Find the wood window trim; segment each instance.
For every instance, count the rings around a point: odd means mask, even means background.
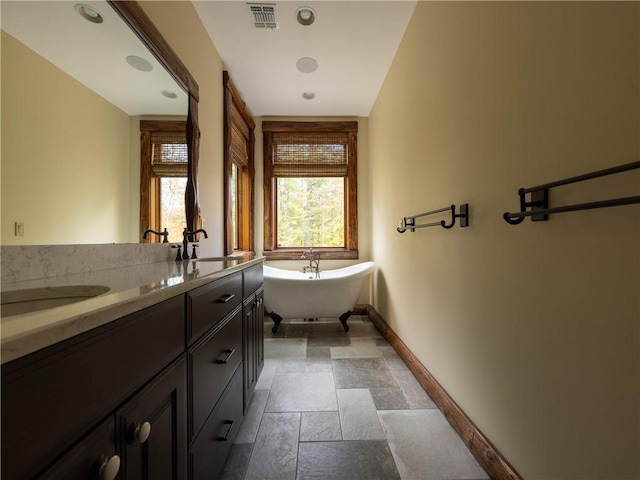
[[[223,71],[224,99],[223,118],[224,130],[224,218],[225,222],[224,247],[225,254],[230,255],[235,251],[254,252],[254,192],[255,162],[254,158],[255,146],[255,122],[246,109],[246,105],[233,83],[227,71]],[[246,161],[243,165],[235,163],[240,168],[239,177],[242,191],[237,192],[240,200],[237,212],[238,224],[238,250],[234,249],[234,235],[231,192],[233,179],[232,172],[234,161],[233,140],[232,135],[234,122],[245,122],[246,132]]]
[[[302,122],[274,121],[266,121],[262,123],[263,137],[264,167],[264,249],[263,253],[268,260],[298,260],[306,247],[277,247],[276,238],[277,210],[275,178],[273,174],[273,132],[299,132],[306,133],[345,132],[349,133],[348,148],[348,163],[347,174],[345,178],[345,248],[313,247],[320,255],[322,259],[359,259],[358,243],[357,192],[357,135],[358,125],[356,121]]]
[[[141,165],[140,188],[140,220],[139,224],[141,243],[156,243],[162,240],[154,235],[149,235],[146,240],[142,239],[142,235],[147,228],[160,229],[160,199],[158,193],[160,189],[160,178],[154,175],[151,162],[152,146],[151,135],[153,131],[166,131],[185,132],[187,121],[140,120],[140,136],[141,148],[140,157]]]

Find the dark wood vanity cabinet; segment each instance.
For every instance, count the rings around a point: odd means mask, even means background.
[[[99,469],[117,469],[117,480],[194,480],[218,478],[239,427],[264,360],[262,320],[262,264],[244,271],[236,272],[196,289],[8,363],[2,366],[2,448],[1,477],[9,479],[63,479],[67,480],[100,478]]]

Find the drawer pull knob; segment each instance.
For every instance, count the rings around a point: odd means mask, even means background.
[[[226,432],[224,436],[221,436],[217,437],[218,442],[219,441],[227,441],[229,440],[229,436],[233,428],[234,422],[233,420],[227,420],[222,423],[228,425],[227,431]]]
[[[235,295],[233,294],[226,294],[222,296],[217,300],[217,303],[227,303],[235,297]]]
[[[118,455],[114,455],[109,458],[106,456],[102,456],[98,461],[99,465],[98,470],[99,480],[114,480],[118,473],[120,468],[120,458]]]
[[[132,423],[129,429],[129,438],[130,444],[137,440],[140,444],[144,444],[148,439],[150,435],[151,429],[151,425],[148,421],[141,424],[137,423]]]
[[[224,359],[220,360],[217,361],[218,364],[227,364],[232,355],[234,354],[236,350],[234,349],[229,349],[231,350],[227,350],[224,352],[228,354],[227,355]]]

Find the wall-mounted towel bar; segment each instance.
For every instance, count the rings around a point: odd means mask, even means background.
[[[549,214],[600,208],[640,203],[640,196],[626,197],[580,204],[553,207],[549,207],[549,189],[561,186],[628,171],[640,168],[640,161],[627,164],[569,178],[534,187],[518,189],[520,204],[520,212],[514,213],[504,212],[503,217],[506,222],[512,225],[520,224],[527,217],[531,217],[531,221],[546,221]],[[530,201],[526,201],[526,194],[530,194]]]
[[[400,225],[396,230],[400,233],[404,233],[408,228],[412,233],[417,228],[440,226],[446,229],[452,228],[455,224],[456,218],[460,218],[460,227],[467,227],[469,224],[468,204],[459,205],[460,213],[456,214],[456,206],[454,205],[436,210],[402,218]],[[440,213],[450,211],[451,215],[451,221],[448,225],[444,219],[438,222],[420,224],[416,224],[415,219]]]

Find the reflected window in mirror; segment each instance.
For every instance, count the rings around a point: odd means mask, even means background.
[[[186,141],[186,121],[155,121],[141,120],[140,125],[141,137],[141,190],[140,227],[141,233],[149,228],[157,231],[161,231],[166,228],[169,233],[169,242],[182,242],[182,231],[186,224],[185,209],[185,193],[187,182],[188,149]],[[152,242],[160,242],[163,238],[150,235],[145,241]]]
[[[254,178],[255,174],[254,159],[254,135],[255,123],[246,110],[245,105],[226,72],[224,72],[223,79],[225,90],[224,110],[225,156],[224,162],[225,194],[225,254],[231,254],[237,252],[254,252],[253,230]]]

